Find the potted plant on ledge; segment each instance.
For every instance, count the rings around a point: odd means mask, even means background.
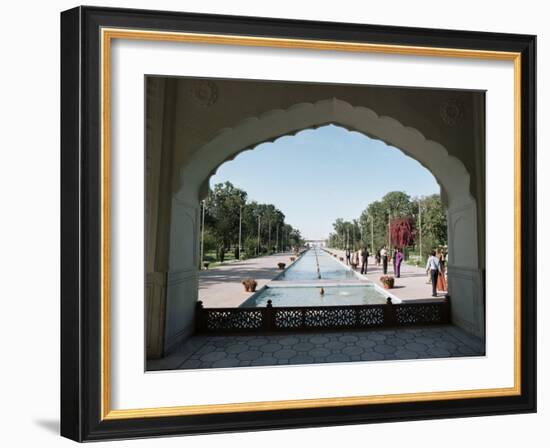
[[[254,279],[248,278],[250,279],[243,280],[242,283],[244,286],[246,292],[254,292],[256,291],[257,283]]]
[[[382,284],[385,289],[392,289],[394,286],[395,280],[393,276],[386,275],[386,276],[379,277]]]

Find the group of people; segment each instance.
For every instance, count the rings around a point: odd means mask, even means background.
[[[432,250],[426,264],[426,271],[429,277],[429,281],[432,285],[432,296],[437,297],[437,291],[447,291],[446,270],[445,271],[446,258],[445,254],[440,251]],[[395,277],[400,278],[402,263],[405,257],[403,251],[396,246],[391,254],[385,245],[375,253],[375,262],[377,267],[381,265],[385,276],[388,272],[388,264],[392,262]],[[360,274],[367,274],[369,251],[368,247],[364,247],[357,251],[353,251],[348,247],[345,252],[346,258],[346,264],[353,266],[356,270],[360,265]]]
[[[426,264],[426,271],[429,276],[429,280],[432,285],[432,297],[437,297],[437,291],[447,291],[446,270],[445,271],[446,260],[446,256],[443,252],[432,250]]]
[[[402,250],[396,247],[392,255],[385,246],[384,246],[375,253],[375,260],[376,266],[380,266],[382,264],[384,276],[388,271],[388,265],[391,260],[393,263],[393,271],[395,276],[399,278],[401,271],[401,265],[405,258]],[[370,255],[369,248],[365,247],[357,251],[352,251],[348,247],[345,252],[346,256],[346,264],[354,266],[356,268],[361,266],[360,270],[361,274],[367,274],[368,263],[368,259]]]
[[[368,261],[369,253],[368,248],[365,247],[360,250],[352,252],[348,247],[345,252],[346,256],[346,264],[351,265],[356,269],[359,265],[361,266],[360,271],[361,274],[367,274]]]

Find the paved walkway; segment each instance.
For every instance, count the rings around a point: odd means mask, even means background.
[[[451,325],[408,328],[342,332],[275,334],[240,336],[193,336],[175,352],[161,360],[147,361],[147,370],[199,369],[231,367],[265,366],[390,360],[475,356],[485,355],[480,341]]]
[[[240,261],[232,262],[206,270],[201,271],[199,275],[199,300],[202,300],[205,307],[238,307],[249,297],[253,294],[245,292],[241,281],[247,278],[253,278],[258,282],[257,291],[268,283],[281,272],[276,265],[280,262],[286,263],[286,268],[291,264],[290,257],[295,255],[291,253],[283,253]],[[405,302],[411,302],[421,300],[434,300],[431,296],[431,283],[427,283],[427,275],[424,269],[403,263],[401,269],[401,278],[395,278],[395,287],[388,292]],[[383,287],[379,279],[383,275],[382,266],[375,266],[375,257],[369,257],[368,274],[363,278],[374,282]],[[334,249],[328,249],[332,252],[345,258],[344,250]],[[388,275],[394,275],[391,263],[388,268]],[[444,292],[438,292],[439,299],[444,296]]]
[[[248,278],[253,278],[258,282],[257,291],[281,272],[277,266],[279,262],[286,263],[286,268],[291,264],[290,257],[295,256],[291,253],[283,253],[281,254],[271,255],[240,261],[232,262],[212,268],[208,270],[202,270],[199,274],[199,300],[202,300],[205,307],[237,307],[254,293],[246,293],[241,282]]]
[[[389,291],[404,302],[413,302],[419,300],[433,300],[432,295],[431,282],[428,284],[428,277],[424,268],[402,263],[401,268],[401,274],[400,278],[395,278],[395,287]],[[374,257],[369,257],[369,261],[366,278],[383,287],[379,279],[383,274],[382,264],[375,266],[375,261]],[[345,258],[345,251],[337,249],[326,249],[341,256]],[[394,275],[392,263],[388,263],[388,275]],[[445,292],[438,292],[438,297],[441,298],[445,296]]]

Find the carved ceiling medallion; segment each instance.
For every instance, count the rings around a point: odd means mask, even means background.
[[[219,91],[218,86],[212,81],[207,80],[203,80],[196,84],[193,90],[192,95],[195,100],[197,104],[203,107],[209,107],[216,103],[218,99]]]
[[[450,99],[441,104],[440,109],[440,115],[444,123],[450,126],[454,126],[462,119],[463,115],[463,106],[458,100],[454,99]]]

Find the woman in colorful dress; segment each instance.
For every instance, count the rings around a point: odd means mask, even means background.
[[[439,271],[437,281],[436,288],[438,291],[447,292],[447,284],[445,276],[446,272],[445,260],[445,256],[441,252],[438,254],[439,264]]]

